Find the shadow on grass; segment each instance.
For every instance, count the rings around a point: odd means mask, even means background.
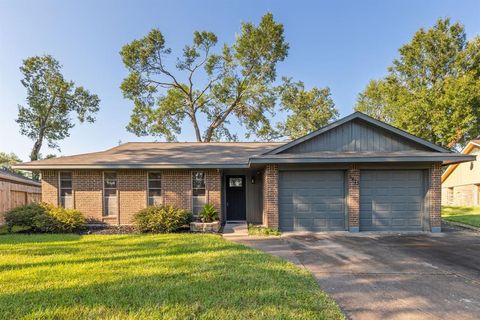
[[[81,240],[81,235],[75,234],[36,234],[14,233],[8,234],[0,234],[0,245],[5,244],[12,244],[35,243],[54,242],[77,241]]]

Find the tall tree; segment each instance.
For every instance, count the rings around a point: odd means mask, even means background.
[[[231,140],[237,137],[226,128],[230,120],[234,117],[247,128],[247,135],[254,134],[260,137],[268,136],[273,130],[268,117],[274,111],[276,100],[274,83],[277,63],[284,60],[287,55],[289,47],[284,38],[282,25],[275,22],[272,14],[265,14],[258,26],[251,23],[243,23],[242,28],[233,45],[225,45],[216,53],[215,48],[218,41],[217,36],[211,32],[194,32],[193,43],[185,47],[173,70],[166,64],[172,51],[166,47],[164,37],[158,29],[154,29],[145,37],[134,41],[124,46],[120,53],[129,74],[124,80],[121,86],[124,96],[134,102],[133,114],[127,129],[140,136],[145,135],[163,136],[170,141],[175,139],[181,133],[183,120],[189,121],[198,142],[208,142],[223,139]],[[207,80],[196,83],[201,72]],[[199,119],[206,120],[206,124],[203,129]]]
[[[394,60],[392,65],[388,70],[388,75],[383,79],[371,81],[363,92],[359,94],[356,109],[388,122],[413,134],[448,148],[456,148],[464,146],[469,140],[480,135],[480,38],[476,37],[467,42],[464,27],[459,23],[451,23],[449,19],[439,19],[431,29],[425,30],[423,28],[416,32],[411,42],[399,48],[400,57]]]
[[[22,162],[20,158],[14,153],[12,153],[0,152],[0,167],[5,168],[9,170],[11,170],[11,166]]]
[[[284,84],[280,87],[281,95],[281,110],[287,113],[287,120],[278,124],[279,135],[288,137],[291,139],[296,139],[320,128],[337,118],[339,114],[332,99],[330,89],[327,87],[319,89],[315,87],[309,90],[305,89],[305,84],[301,81],[297,82],[293,82],[289,79],[284,78]]]
[[[42,146],[45,140],[50,148],[59,148],[57,142],[69,136],[69,131],[75,125],[71,118],[74,113],[79,122],[95,122],[94,114],[99,110],[100,101],[97,95],[91,93],[81,86],[76,87],[74,82],[65,80],[61,72],[61,64],[50,55],[29,57],[25,59],[20,69],[24,76],[21,83],[27,90],[27,106],[19,106],[19,112],[16,121],[20,126],[20,132],[34,141],[30,157],[31,161],[38,160]]]

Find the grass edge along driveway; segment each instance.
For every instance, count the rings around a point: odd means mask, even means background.
[[[443,219],[449,221],[456,222],[469,225],[480,228],[480,207],[451,206],[442,206],[442,212],[441,214]]]
[[[285,261],[225,240],[216,235],[177,234],[155,235],[15,235],[0,235],[0,318],[53,319],[89,319],[93,318],[138,319],[154,318],[159,319],[344,319],[343,315],[336,303],[321,290],[309,273]]]

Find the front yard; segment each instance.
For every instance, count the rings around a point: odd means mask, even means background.
[[[473,207],[451,206],[442,206],[442,217],[444,220],[461,223],[477,227],[480,227],[480,207]]]
[[[335,303],[320,290],[310,274],[284,261],[227,241],[216,235],[173,234],[161,235],[15,235],[0,235],[0,319],[24,318],[31,319],[88,319],[97,318],[120,319],[141,319],[145,318],[166,319],[343,319],[343,315]]]

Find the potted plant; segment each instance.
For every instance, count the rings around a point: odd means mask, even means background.
[[[211,204],[205,204],[200,212],[198,217],[200,221],[195,221],[190,223],[190,230],[194,232],[218,232],[221,225],[219,219],[219,214],[216,208]]]

